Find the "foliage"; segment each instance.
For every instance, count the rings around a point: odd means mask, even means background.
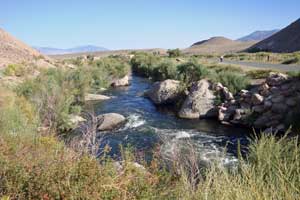
[[[247,77],[251,78],[252,79],[263,79],[268,77],[270,73],[270,72],[274,72],[274,70],[251,70],[246,72]]]
[[[83,98],[81,96],[84,92],[80,90],[84,88],[76,88],[74,84],[74,80],[70,80],[70,72],[59,69],[50,69],[44,72],[43,72],[35,79],[28,79],[22,84],[18,86],[17,91],[18,95],[24,97],[30,101],[35,107],[39,114],[39,116],[42,121],[43,126],[49,127],[54,130],[62,130],[71,128],[73,127],[69,127],[69,115],[72,108],[77,99]]]
[[[171,57],[172,58],[181,56],[182,54],[180,50],[181,49],[175,48],[177,49],[169,49],[167,52],[170,58]]]
[[[195,62],[189,61],[191,62],[184,63],[180,65],[177,66],[177,69],[181,79],[186,83],[188,84],[206,77],[209,73],[209,72],[206,67],[202,65]]]
[[[32,73],[34,69],[33,67],[21,65],[22,64],[9,64],[4,70],[3,74],[7,76],[24,76]]]
[[[227,71],[223,72],[221,72],[217,74],[212,76],[212,80],[215,82],[219,82],[223,84],[225,86],[234,94],[238,92],[243,89],[247,88],[250,83],[249,79],[243,75],[241,74],[236,73]]]
[[[151,76],[152,76],[154,80],[160,81],[168,79],[177,79],[177,71],[176,67],[173,62],[169,61],[162,61],[164,62],[160,62],[157,66],[154,67],[152,73],[151,71]]]

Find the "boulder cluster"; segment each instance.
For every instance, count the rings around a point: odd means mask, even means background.
[[[293,113],[297,112],[297,105],[300,100],[300,81],[290,78],[286,75],[281,73],[270,73],[269,77],[261,84],[249,90],[241,90],[232,101],[228,102],[226,101],[219,106],[219,112],[218,117],[220,121],[236,124],[242,124],[258,128],[271,128],[278,131],[287,129],[285,122],[295,114]]]
[[[262,83],[253,87],[249,90],[241,90],[238,94],[234,95],[230,92],[228,88],[219,83],[214,84],[207,80],[203,79],[192,84],[187,94],[180,92],[180,82],[173,80],[167,80],[160,82],[156,82],[154,85],[146,94],[155,104],[159,105],[176,102],[181,99],[185,99],[178,110],[178,116],[182,118],[192,119],[201,118],[213,117],[226,124],[231,124],[242,125],[262,129],[271,128],[274,130],[287,130],[286,123],[297,111],[300,100],[300,79],[290,78],[286,75],[281,73],[270,73],[269,77]]]

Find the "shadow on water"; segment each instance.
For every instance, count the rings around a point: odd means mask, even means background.
[[[196,146],[201,155],[207,159],[211,159],[207,157],[213,157],[223,151],[225,146],[230,157],[234,158],[236,152],[238,139],[243,144],[247,145],[247,137],[252,130],[222,125],[214,120],[186,120],[177,118],[174,113],[156,108],[151,101],[143,96],[144,91],[148,89],[152,85],[149,80],[139,77],[133,76],[130,87],[126,87],[113,89],[105,92],[105,94],[113,97],[112,99],[102,102],[98,102],[88,105],[88,109],[94,110],[95,114],[114,112],[124,115],[127,119],[126,125],[119,130],[106,133],[101,142],[101,149],[107,144],[112,148],[111,154],[118,154],[119,146],[132,146],[138,151],[142,151],[146,152],[152,150],[156,144],[160,142],[162,137],[166,139],[162,147],[163,154],[171,154],[172,149],[176,148],[187,140],[192,141]]]

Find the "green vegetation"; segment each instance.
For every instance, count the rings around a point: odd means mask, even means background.
[[[300,52],[288,53],[280,53],[260,52],[254,52],[252,53],[240,53],[228,54],[224,56],[225,59],[241,61],[247,61],[262,62],[280,64],[299,64],[300,62]]]
[[[249,79],[245,76],[243,71],[239,67],[230,66],[202,64],[197,61],[196,58],[192,58],[186,62],[179,64],[172,59],[155,56],[151,54],[142,53],[138,53],[131,61],[133,71],[139,75],[151,78],[151,79],[156,80],[174,79],[183,81],[187,87],[193,82],[197,81],[201,79],[206,78],[214,82],[220,82],[230,90],[234,93],[238,92],[238,91],[247,87],[249,83]]]
[[[177,66],[177,70],[180,78],[184,83],[188,85],[189,84],[193,82],[197,81],[208,76],[209,72],[207,68],[205,67],[204,66],[192,61],[186,63],[184,63]]]
[[[249,78],[254,79],[260,79],[267,78],[269,76],[270,72],[274,72],[276,70],[249,70],[251,71],[247,71],[247,73],[246,73]]]
[[[178,49],[169,49],[167,52],[169,56],[169,57],[173,58],[174,57],[178,57],[182,55],[181,51],[177,48]]]
[[[121,162],[124,166],[119,170],[113,160],[105,156],[99,158],[101,162],[86,153],[79,153],[65,146],[63,142],[58,141],[55,137],[47,135],[42,136],[33,127],[32,119],[25,113],[30,110],[22,108],[19,104],[9,102],[17,114],[11,114],[12,110],[6,109],[7,105],[1,104],[1,122],[5,118],[5,123],[0,123],[1,132],[0,143],[0,196],[6,197],[10,199],[116,199],[124,200],[129,199],[225,199],[279,199],[299,199],[300,195],[299,187],[300,183],[300,164],[299,160],[300,150],[297,138],[289,138],[285,137],[278,139],[274,136],[263,135],[259,138],[252,140],[247,158],[240,157],[236,171],[212,165],[204,170],[197,167],[199,161],[197,156],[193,154],[193,149],[188,149],[192,155],[181,157],[185,160],[174,160],[173,167],[166,169],[159,155],[155,156],[151,163],[142,162],[146,169],[138,168],[133,164],[136,160],[132,151],[124,151]],[[5,94],[7,98],[19,98],[11,93]],[[12,127],[7,122],[14,123]],[[32,109],[30,113],[34,113]]]
[[[33,73],[34,69],[34,67],[26,66],[19,64],[11,64],[9,65],[4,69],[3,74],[7,76],[16,76],[20,77],[21,76],[25,76]]]
[[[165,162],[158,151],[153,153],[153,158],[151,162],[147,162],[142,158],[136,156],[134,150],[121,148],[122,156],[118,161],[122,166],[118,167],[117,162],[108,156],[109,146],[105,148],[102,156],[96,159],[84,146],[80,148],[64,142],[61,133],[69,129],[68,124],[69,115],[80,113],[84,95],[91,90],[95,90],[101,87],[108,87],[111,80],[121,77],[128,73],[129,67],[126,59],[109,57],[101,60],[88,59],[86,62],[82,59],[71,60],[66,62],[81,64],[75,69],[52,69],[44,70],[35,78],[27,79],[13,90],[0,85],[0,199],[114,199],[118,200],[145,199],[183,199],[187,200],[202,199],[235,199],[248,200],[265,199],[292,200],[300,198],[300,147],[298,137],[281,137],[261,134],[250,141],[249,151],[246,156],[242,157],[238,146],[239,159],[234,168],[229,169],[221,166],[217,163],[213,163],[205,168],[200,167],[199,156],[191,145],[183,150],[184,154],[178,153],[172,163]],[[233,91],[237,91],[241,87],[246,87],[247,83],[243,72],[236,68],[229,66],[223,68],[217,65],[207,66],[199,63],[194,60],[179,64],[169,58],[163,58],[145,54],[138,54],[131,62],[133,70],[146,76],[161,80],[172,78],[184,81],[188,84],[203,78],[221,82]],[[141,163],[145,168],[137,166],[135,162]],[[43,131],[45,127],[50,131]]]

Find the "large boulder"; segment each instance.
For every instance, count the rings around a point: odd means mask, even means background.
[[[108,114],[103,114],[98,116],[97,118],[98,122],[98,130],[101,131],[105,131],[112,130],[117,128],[121,125],[126,121],[126,118],[122,115],[115,113],[106,113]]]
[[[180,96],[182,92],[181,91],[180,86],[180,82],[176,80],[171,80],[170,79],[163,81],[154,83],[151,89],[146,92],[145,95],[151,99],[156,105],[163,104],[174,103]]]
[[[180,110],[178,114],[181,118],[193,119],[197,118],[210,117],[216,117],[217,115],[217,110],[214,105],[215,99],[216,98],[213,91],[211,89],[211,85],[207,80],[203,79],[193,84],[190,91]]]
[[[126,76],[120,79],[116,80],[113,82],[112,82],[111,86],[115,87],[128,86],[130,84],[129,81],[129,77],[127,74]]]

